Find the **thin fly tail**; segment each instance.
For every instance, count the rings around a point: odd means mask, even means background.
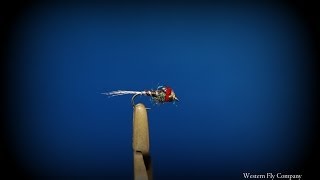
[[[103,93],[100,94],[106,95],[110,97],[125,95],[129,94],[133,94],[133,95],[137,94],[141,94],[141,95],[145,93],[138,91],[131,91],[117,90],[118,91],[114,91]]]

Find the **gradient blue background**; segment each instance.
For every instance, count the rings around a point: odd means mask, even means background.
[[[33,175],[49,175],[60,176],[71,175],[102,176],[131,179],[133,175],[132,140],[132,109],[129,96],[109,98],[99,93],[120,89],[127,90],[140,90],[156,88],[158,84],[170,85],[175,91],[180,101],[176,106],[172,104],[153,105],[147,97],[136,98],[152,109],[148,111],[151,143],[151,155],[155,179],[165,179],[174,174],[178,177],[210,179],[214,177],[225,178],[229,177],[242,178],[242,172],[276,172],[284,170],[291,170],[299,166],[306,154],[310,136],[310,123],[307,112],[310,105],[309,82],[310,37],[301,20],[295,13],[285,6],[280,5],[224,4],[220,3],[212,4],[183,5],[178,3],[169,5],[153,4],[92,4],[80,3],[36,5],[26,9],[14,24],[10,46],[10,91],[9,95],[12,119],[9,123],[9,135],[11,139],[11,147],[19,164],[27,172]]]

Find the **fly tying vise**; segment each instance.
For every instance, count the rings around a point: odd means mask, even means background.
[[[136,91],[128,91],[120,90],[104,93],[101,94],[107,95],[111,97],[116,96],[131,94],[133,94],[133,96],[131,100],[133,106],[135,106],[134,102],[134,98],[139,95],[141,95],[150,96],[153,101],[157,104],[168,102],[172,102],[179,101],[174,92],[173,89],[168,86],[160,86],[155,90]]]

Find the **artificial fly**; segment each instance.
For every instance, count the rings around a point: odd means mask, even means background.
[[[139,95],[141,95],[150,96],[153,101],[157,104],[159,104],[167,102],[172,102],[179,101],[174,92],[173,89],[168,86],[159,86],[156,90],[152,90],[136,91],[130,91],[120,90],[103,93],[101,94],[107,95],[110,97],[118,96],[123,95],[132,94],[133,96],[131,100],[133,106],[135,105],[134,102],[134,98]]]

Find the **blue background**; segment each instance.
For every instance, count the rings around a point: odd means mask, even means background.
[[[116,178],[133,178],[132,137],[132,108],[130,103],[131,95],[109,98],[99,93],[117,90],[138,90],[153,89],[162,84],[172,86],[181,102],[176,105],[170,104],[153,105],[147,97],[140,97],[136,99],[152,109],[148,111],[150,129],[151,153],[155,179],[165,179],[171,176],[208,179],[214,177],[225,178],[229,177],[243,178],[242,172],[273,172],[294,170],[304,160],[311,134],[307,111],[310,106],[310,87],[309,60],[311,56],[310,39],[308,32],[301,19],[289,8],[281,5],[225,4],[221,3],[211,4],[130,4],[58,3],[34,5],[25,10],[15,22],[10,39],[9,97],[11,110],[8,134],[11,139],[11,149],[19,165],[28,173],[34,175],[64,176],[68,175],[105,176]]]

